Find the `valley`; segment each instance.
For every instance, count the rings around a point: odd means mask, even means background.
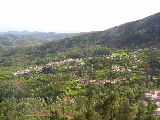
[[[124,24],[102,31],[88,33],[84,33],[63,38],[56,40],[50,36],[50,40],[41,44],[18,44],[23,41],[14,44],[0,45],[0,119],[5,120],[10,120],[14,119],[19,120],[23,119],[36,120],[107,120],[159,120],[159,114],[155,114],[159,106],[153,102],[151,97],[146,98],[147,91],[160,91],[160,36],[159,32],[160,28],[160,13],[155,14],[140,20]],[[42,36],[39,32],[40,39],[45,40]],[[157,98],[158,92],[154,95],[154,99]],[[31,38],[29,37],[25,38],[27,40]]]

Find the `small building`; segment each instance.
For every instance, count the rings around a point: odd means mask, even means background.
[[[138,55],[139,55],[139,51],[135,51],[131,54]]]
[[[155,104],[160,105],[160,99],[157,99],[155,102]]]
[[[132,70],[131,69],[127,69],[127,71],[131,72]]]
[[[142,101],[143,105],[146,105],[147,107],[148,103],[147,101],[146,101]]]
[[[156,99],[160,99],[160,96],[157,96]]]
[[[153,96],[155,93],[155,91],[149,91],[145,93],[145,97],[148,98],[154,97]]]
[[[90,83],[95,83],[97,81],[95,80],[90,80]]]
[[[79,82],[81,83],[88,84],[89,82],[89,81],[82,79],[80,79]]]
[[[158,90],[157,96],[159,96],[160,98],[160,92]]]
[[[160,111],[155,111],[155,115],[160,116]]]
[[[115,71],[119,71],[119,67],[115,66],[112,66],[112,70]]]
[[[137,66],[132,66],[133,69],[137,68]]]
[[[148,98],[150,98],[154,95],[151,93],[145,93],[145,97]]]

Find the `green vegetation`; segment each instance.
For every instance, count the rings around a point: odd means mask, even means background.
[[[143,105],[142,101],[144,98],[144,92],[152,90],[160,90],[160,46],[158,40],[159,36],[154,29],[153,31],[157,36],[149,42],[147,39],[151,39],[152,31],[148,32],[156,23],[159,27],[158,21],[153,22],[152,17],[149,17],[147,23],[148,27],[141,26],[138,22],[129,23],[101,32],[97,32],[75,36],[59,40],[51,41],[41,45],[15,46],[6,46],[2,45],[0,48],[0,113],[0,119],[5,120],[19,119],[40,120],[68,120],[66,119],[75,120],[153,120],[158,120],[160,117],[153,115],[157,107],[150,99],[145,99],[149,102],[148,106]],[[133,44],[134,40],[138,41],[139,37],[147,40],[144,42],[137,42]],[[110,43],[114,40],[114,46]],[[152,24],[150,24],[149,20],[152,20]],[[127,30],[130,34],[125,34]],[[140,35],[137,31],[142,31]],[[127,36],[128,38],[121,40],[121,38],[125,38]],[[159,17],[158,13],[155,18]],[[122,34],[118,33],[122,30]],[[133,31],[133,26],[135,27]]]

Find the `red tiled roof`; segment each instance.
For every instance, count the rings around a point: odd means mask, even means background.
[[[160,113],[160,111],[155,111],[155,113]]]
[[[156,102],[160,102],[160,99],[157,99]]]
[[[146,101],[141,101],[144,103],[149,103]]]

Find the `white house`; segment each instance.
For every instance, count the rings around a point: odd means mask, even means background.
[[[158,107],[156,111],[160,111],[160,107],[159,109]]]
[[[151,93],[145,93],[145,97],[148,98],[150,98],[154,95]]]
[[[134,69],[138,67],[137,66],[133,66]]]
[[[160,116],[160,108],[159,108],[155,111],[155,115],[156,115]]]
[[[131,69],[127,69],[127,71],[131,71]]]
[[[115,71],[119,71],[119,67],[115,66],[112,66],[112,70]]]
[[[160,96],[157,96],[156,99],[160,99]]]
[[[158,91],[157,96],[159,96],[160,98],[160,92],[158,90],[157,93]]]
[[[158,99],[154,102],[158,105],[160,105],[160,99]]]

